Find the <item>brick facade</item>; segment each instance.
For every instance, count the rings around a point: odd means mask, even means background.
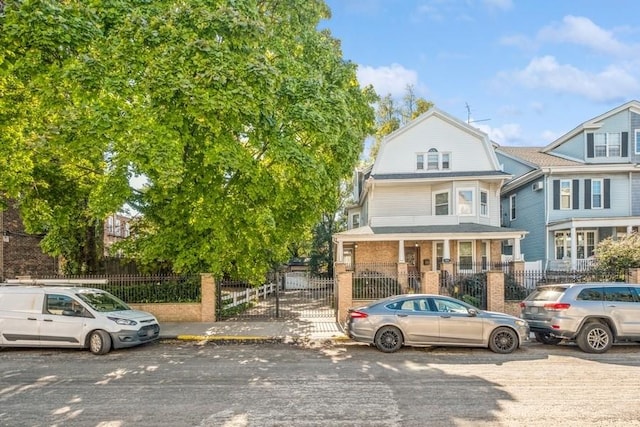
[[[2,245],[0,245],[0,281],[16,278],[17,276],[30,275],[49,274],[57,272],[58,268],[58,262],[56,258],[44,254],[40,248],[41,236],[31,235],[26,233],[18,211],[14,205],[10,205],[6,210],[0,212],[0,229],[2,233]]]

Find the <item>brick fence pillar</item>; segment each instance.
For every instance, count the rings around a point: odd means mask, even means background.
[[[353,273],[350,271],[342,271],[336,273],[337,281],[337,320],[341,325],[347,318],[348,309],[352,307],[353,303],[352,299],[353,295],[352,286],[353,288]]]
[[[427,294],[440,294],[440,271],[423,271],[421,274],[421,288],[420,292]]]
[[[633,268],[629,270],[630,283],[639,284],[640,284],[640,268]]]
[[[215,281],[212,274],[208,273],[203,273],[201,276],[201,322],[216,322],[216,288]]]
[[[491,311],[504,312],[505,308],[504,296],[505,292],[504,287],[504,273],[501,271],[489,271],[487,274],[487,310]]]
[[[409,293],[410,289],[408,277],[408,264],[403,262],[397,263],[397,272],[398,282],[400,285],[403,293]]]
[[[523,273],[525,269],[525,262],[523,261],[512,261],[510,264],[510,272],[512,273],[516,273],[523,274]]]

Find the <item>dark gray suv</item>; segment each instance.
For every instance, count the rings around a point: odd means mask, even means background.
[[[580,349],[589,353],[605,353],[614,342],[629,341],[640,341],[640,284],[614,283],[583,283],[557,284],[540,286],[520,304],[522,318],[528,322],[538,341],[547,344],[556,344],[563,340],[575,340]]]

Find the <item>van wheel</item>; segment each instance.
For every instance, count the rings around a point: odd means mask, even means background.
[[[106,332],[102,330],[96,330],[91,333],[89,339],[89,348],[92,354],[101,355],[105,354],[109,352],[111,348],[111,339],[110,335]]]
[[[597,322],[593,322],[584,325],[576,339],[577,344],[581,350],[587,353],[603,353],[609,350],[613,343],[613,336],[609,327],[603,323]]]

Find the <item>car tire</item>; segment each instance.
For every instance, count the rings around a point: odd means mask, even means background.
[[[576,339],[576,343],[581,350],[587,353],[604,353],[610,349],[613,343],[613,335],[609,327],[605,324],[598,322],[592,322],[584,325],[581,329]]]
[[[111,345],[112,343],[110,335],[106,332],[102,330],[96,330],[91,333],[89,337],[89,350],[94,354],[98,355],[102,355],[108,353],[111,349]]]
[[[563,340],[560,338],[554,337],[549,334],[551,333],[545,332],[535,332],[535,335],[536,341],[546,345],[555,345],[561,342]]]
[[[504,354],[512,353],[514,351],[519,347],[519,341],[518,334],[512,329],[505,327],[499,327],[492,332],[489,339],[489,349],[495,353]]]
[[[385,353],[390,353],[394,352],[398,350],[402,347],[403,343],[403,337],[402,333],[398,328],[391,326],[384,326],[378,330],[376,334],[374,339],[374,343],[377,349]]]

